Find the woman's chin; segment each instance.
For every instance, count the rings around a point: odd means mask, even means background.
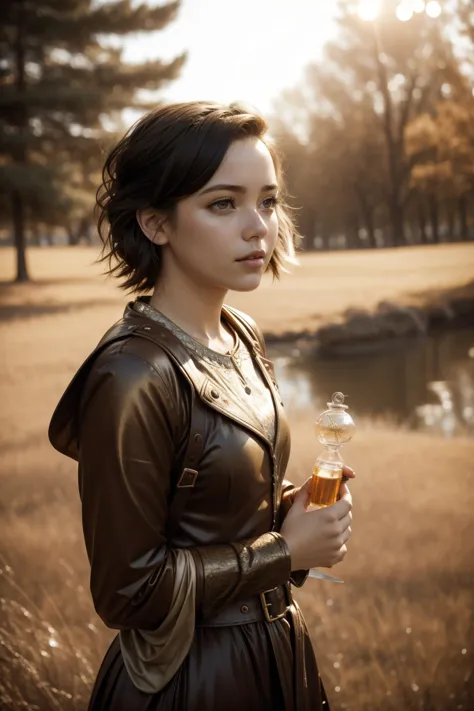
[[[233,291],[242,292],[249,292],[257,289],[261,282],[263,274],[259,273],[260,274],[249,275],[245,278],[235,279],[232,284],[228,288]]]

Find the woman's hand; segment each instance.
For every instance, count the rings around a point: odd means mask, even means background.
[[[348,467],[344,467],[338,502],[328,507],[307,512],[311,483],[310,477],[296,494],[293,505],[286,516],[280,531],[290,549],[293,570],[305,569],[315,567],[331,567],[343,559],[347,551],[346,543],[351,533],[350,525],[352,518],[352,497],[345,481],[355,477],[353,470]]]
[[[345,465],[344,464],[343,469],[342,484],[345,484],[349,479],[353,479],[357,476],[356,475],[353,469]],[[339,492],[339,497],[341,494],[341,492]]]

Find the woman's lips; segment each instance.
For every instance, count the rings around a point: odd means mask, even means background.
[[[263,257],[255,257],[253,258],[249,258],[238,260],[238,262],[252,268],[260,268],[264,266],[265,261]]]

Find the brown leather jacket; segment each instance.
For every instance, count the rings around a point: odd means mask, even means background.
[[[267,440],[261,425],[246,407],[245,399],[198,370],[177,338],[165,327],[136,312],[129,303],[121,320],[111,328],[77,373],[55,410],[49,429],[50,442],[59,451],[78,460],[85,542],[91,567],[91,592],[96,610],[107,626],[117,629],[156,629],[166,616],[172,599],[174,576],[173,548],[189,548],[197,568],[196,615],[210,615],[227,603],[253,595],[288,581],[291,575],[289,549],[278,531],[296,488],[284,478],[290,450],[290,435],[271,364],[265,357],[263,339],[252,319],[225,306],[222,314],[245,341],[272,393],[276,414],[276,445]],[[179,515],[171,522],[177,483],[181,480],[185,460],[193,482],[185,507],[181,502]],[[305,576],[300,573],[292,582],[301,585]]]

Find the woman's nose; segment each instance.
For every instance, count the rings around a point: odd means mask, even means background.
[[[257,210],[254,210],[249,217],[245,226],[243,230],[243,238],[247,241],[257,237],[259,238],[263,238],[267,235],[268,231],[268,227],[265,221],[262,217]]]

